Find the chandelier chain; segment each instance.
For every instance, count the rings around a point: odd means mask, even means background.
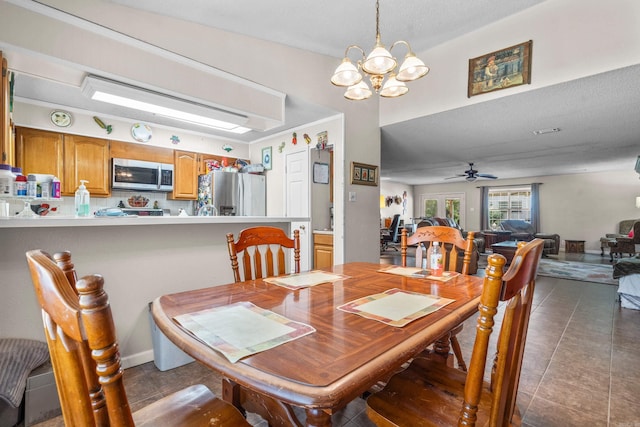
[[[379,0],[376,0],[376,41],[379,41],[380,39],[379,19]]]

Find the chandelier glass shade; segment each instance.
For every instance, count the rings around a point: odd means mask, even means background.
[[[402,40],[396,41],[388,51],[381,41],[379,26],[379,0],[376,0],[376,44],[368,57],[362,48],[356,45],[349,45],[345,51],[345,55],[341,63],[336,69],[331,79],[332,83],[337,86],[347,87],[344,97],[351,100],[361,100],[369,98],[375,90],[381,96],[390,98],[402,96],[409,91],[405,83],[419,79],[428,73],[429,69],[413,52],[408,42]],[[398,65],[397,60],[389,52],[399,44],[406,45],[408,52],[398,70],[396,71]],[[348,56],[352,49],[360,50],[361,57],[355,65]],[[365,82],[361,71],[368,75],[373,92]]]

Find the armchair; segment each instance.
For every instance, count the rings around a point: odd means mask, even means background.
[[[613,261],[614,256],[618,256],[622,258],[624,253],[628,253],[631,257],[632,256],[637,253],[640,253],[640,221],[635,221],[632,228],[633,232],[632,237],[628,235],[621,237],[615,237],[615,243],[611,246],[610,253],[611,263]]]
[[[543,256],[551,255],[556,255],[559,253],[560,245],[560,236],[557,234],[537,233],[531,223],[521,220],[503,220],[500,225],[501,229],[512,232],[511,237],[516,240],[529,241],[533,240],[535,238],[539,238],[544,240]]]

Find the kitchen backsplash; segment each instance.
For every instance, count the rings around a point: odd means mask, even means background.
[[[90,209],[92,213],[101,208],[109,208],[118,207],[120,200],[129,209],[127,201],[131,196],[140,195],[149,199],[146,208],[153,208],[156,201],[160,209],[168,209],[171,215],[178,215],[180,209],[184,209],[189,215],[194,215],[194,206],[195,202],[189,201],[167,199],[167,193],[121,191],[113,190],[110,198],[97,198],[91,197]],[[73,196],[66,196],[59,200],[51,199],[42,201],[42,203],[37,199],[33,199],[32,206],[43,204],[48,204],[49,210],[46,216],[71,216],[75,215],[75,201]],[[15,215],[23,209],[23,202],[19,201],[11,201],[10,206],[10,216]]]

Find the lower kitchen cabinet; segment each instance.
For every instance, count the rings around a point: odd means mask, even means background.
[[[314,268],[317,269],[333,266],[333,233],[319,233],[313,232],[314,244]]]

